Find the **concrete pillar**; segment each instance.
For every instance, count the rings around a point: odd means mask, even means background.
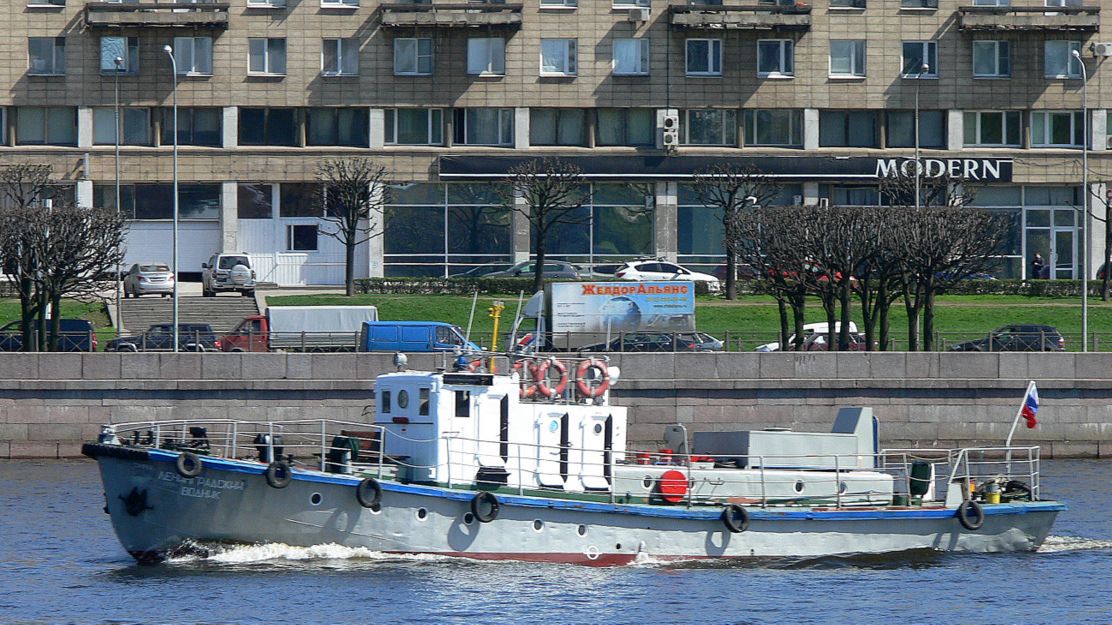
[[[514,110],[514,145],[515,149],[521,149],[530,147],[530,109],[527,107],[516,107]]]
[[[385,113],[384,109],[378,108],[371,108],[369,118],[369,149],[382,149],[385,145]]]
[[[961,151],[964,145],[964,116],[962,110],[950,109],[947,113],[947,149],[953,151]]]
[[[89,207],[93,207],[93,181],[86,179],[76,181],[75,197],[75,201],[78,206]]]
[[[513,236],[513,263],[528,261],[531,253],[531,228],[529,219],[521,211],[527,211],[528,207],[523,197],[515,195],[514,202],[515,210],[511,211],[510,217]]]
[[[661,181],[655,183],[655,191],[653,199],[654,250],[654,255],[676,262],[678,254],[678,183]]]
[[[803,109],[803,150],[815,150],[819,149],[819,109]]]
[[[1090,111],[1090,122],[1091,140],[1090,151],[1099,152],[1107,151],[1108,143],[1107,111],[1102,109],[1094,109]]]
[[[817,205],[820,197],[819,188],[819,183],[814,181],[805,181],[802,186],[803,198],[803,205]]]
[[[221,243],[223,252],[239,252],[238,235],[238,182],[221,182],[221,228],[222,232]]]
[[[223,148],[234,148],[238,147],[238,111],[236,106],[230,106],[223,109]]]
[[[376,236],[370,237],[366,244],[367,254],[366,276],[373,278],[384,277],[384,237],[381,233],[385,223],[385,214],[381,203],[376,202],[376,207],[371,210],[372,222],[375,226]],[[372,188],[372,197],[381,197],[382,189]]]
[[[77,112],[77,139],[79,148],[87,148],[92,147],[94,134],[93,124],[94,116],[93,108],[89,107],[78,107]]]

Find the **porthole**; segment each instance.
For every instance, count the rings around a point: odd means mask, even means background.
[[[537,532],[541,532],[544,528],[544,522],[538,518],[533,521],[533,529]]]
[[[587,532],[587,526],[582,524],[577,527],[577,532],[579,536],[585,536]]]
[[[840,482],[839,485],[839,494],[844,494],[848,491],[848,486],[846,482]]]
[[[428,514],[427,509],[421,508],[417,510],[416,516],[419,520],[423,520],[427,518]]]
[[[474,521],[474,517],[472,513],[468,512],[464,514],[463,520],[466,525],[471,525]]]
[[[804,485],[805,486],[803,481],[797,481],[794,486],[794,489],[796,493],[802,493],[804,489]]]
[[[601,434],[603,430],[603,428],[602,424],[595,423],[593,430],[594,429],[594,434]]]
[[[650,475],[646,475],[643,479],[642,484],[645,489],[650,489],[654,486],[655,482],[654,476]]]
[[[398,407],[402,409],[407,408],[408,404],[408,392],[405,390],[400,390],[397,395],[396,402]]]
[[[310,502],[312,506],[318,506],[322,503],[323,499],[321,493],[317,492],[313,492],[310,496]]]

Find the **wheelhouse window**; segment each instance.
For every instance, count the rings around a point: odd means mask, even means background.
[[[613,39],[613,48],[612,71],[614,75],[637,76],[649,75],[649,57],[650,42],[648,38],[631,39]]]
[[[604,146],[619,146],[648,147],[655,146],[655,109],[618,108],[599,108],[597,112],[596,144]]]
[[[29,74],[40,76],[61,76],[66,74],[65,61],[66,37],[30,37],[28,40]]]
[[[173,49],[177,65],[177,75],[213,75],[212,37],[175,37]]]
[[[745,111],[745,119],[746,145],[759,146],[802,147],[802,111],[797,109],[757,109]]]
[[[430,388],[418,388],[419,394],[419,405],[418,414],[422,416],[428,416],[430,413]]]
[[[471,414],[471,395],[470,391],[464,390],[454,390],[455,408],[454,415],[458,418],[469,418]]]
[[[179,145],[215,147],[221,147],[223,143],[222,130],[222,123],[223,113],[221,109],[213,107],[178,107],[177,116],[180,129],[177,135],[177,141]],[[166,146],[174,143],[174,113],[172,108],[163,108],[161,112],[161,143]]]
[[[729,109],[714,109],[712,110],[684,110],[681,119],[681,132],[682,142],[689,145],[737,146],[737,124],[736,111]]]
[[[286,38],[248,38],[249,51],[248,70],[248,75],[286,75]]]
[[[969,146],[1000,147],[1019,147],[1021,143],[1021,111],[969,111],[964,113],[964,145]]]
[[[455,110],[455,117],[454,140],[459,143],[465,145],[512,146],[514,142],[514,128],[513,109],[507,108],[466,108]]]
[[[698,39],[688,38],[686,42],[686,72],[688,76],[702,77],[707,76],[722,76],[722,39]]]
[[[121,120],[119,124],[121,132],[120,145],[137,145],[146,146],[151,145],[151,123],[150,108],[120,108]],[[112,108],[95,108],[94,113],[94,143],[100,145],[116,145],[117,126],[116,110]]]
[[[1043,111],[1036,111],[1031,113],[1031,131],[1032,147],[1057,147],[1080,148],[1085,144],[1084,127],[1084,114],[1080,111],[1053,112]]]
[[[834,77],[847,77],[854,78],[866,76],[866,40],[830,40],[830,75]]]
[[[433,75],[433,40],[429,38],[399,38],[394,40],[394,75],[425,76]]]
[[[369,147],[368,110],[361,108],[326,107],[328,108],[308,108],[306,120],[306,144],[312,146],[326,146]]]
[[[937,41],[904,41],[902,45],[902,51],[903,67],[901,75],[904,78],[938,78]],[[922,71],[925,65],[927,71]]]
[[[50,145],[73,146],[77,144],[77,107],[16,107],[16,145]]]
[[[540,50],[540,76],[573,76],[577,74],[577,39],[546,39],[542,38]]]
[[[1045,78],[1082,78],[1081,61],[1073,56],[1074,51],[1080,52],[1080,41],[1046,41],[1044,57],[1045,63]]]
[[[443,145],[443,109],[411,109],[399,108],[384,110],[385,126],[385,143],[395,145]]]
[[[769,40],[757,40],[757,54],[758,76],[767,77],[789,77],[794,76],[794,41],[787,39],[773,39]]]
[[[973,41],[973,77],[978,78],[1006,78],[1010,76],[1010,46],[1008,41],[984,40]]]
[[[819,143],[821,147],[878,147],[877,134],[877,115],[875,111],[825,111],[820,111],[819,128],[820,132]]]
[[[322,76],[354,76],[359,74],[359,56],[358,41],[353,38],[337,38],[331,39],[327,38],[322,40]]]
[[[139,48],[138,37],[128,37],[106,36],[100,38],[100,71],[102,75],[139,75]]]
[[[581,146],[586,145],[586,109],[574,108],[531,108],[530,113],[530,145],[541,146]]]
[[[291,108],[239,108],[239,145],[297,146],[297,119],[296,110]]]
[[[505,40],[501,38],[469,38],[468,43],[468,74],[483,76],[500,76],[505,74]]]

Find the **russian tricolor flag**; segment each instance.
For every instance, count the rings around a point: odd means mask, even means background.
[[[1021,411],[1021,415],[1026,419],[1028,428],[1035,428],[1037,425],[1036,414],[1039,408],[1039,397],[1034,383],[1032,382],[1028,388]]]

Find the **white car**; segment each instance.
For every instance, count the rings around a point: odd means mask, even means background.
[[[828,325],[825,321],[817,323],[805,324],[803,328],[804,332],[803,340],[806,341],[816,334],[828,334]],[[780,347],[779,341],[757,346],[754,351],[761,352],[779,351]],[[849,331],[856,334],[859,330],[854,322],[849,322]],[[840,332],[840,322],[835,322],[835,333]],[[790,346],[795,340],[795,335],[793,334],[789,338],[788,343]]]
[[[206,297],[214,297],[218,291],[237,291],[246,296],[254,296],[256,287],[255,272],[251,265],[249,256],[243,253],[220,253],[212,255],[208,262],[202,264],[202,295]]]
[[[721,282],[713,275],[692,271],[675,263],[667,261],[650,259],[627,262],[616,271],[614,275],[622,279],[642,281],[666,280],[682,280],[706,282],[709,292],[716,293],[721,290]]]

